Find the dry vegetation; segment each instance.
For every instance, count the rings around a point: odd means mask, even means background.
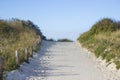
[[[116,68],[119,69],[120,67],[120,22],[118,21],[113,21],[112,19],[106,18],[104,19],[103,19],[99,21],[95,24],[92,27],[89,31],[82,34],[78,39],[84,47],[88,48],[90,51],[94,52],[97,57],[101,57],[100,56],[104,59],[105,59],[109,62],[110,61],[114,62],[116,64]]]
[[[12,20],[7,21],[9,20],[0,20],[0,56],[3,56],[4,60],[4,67],[5,71],[13,70],[13,69],[17,68],[17,65],[15,61],[15,50],[18,50],[19,54],[20,52],[20,56],[21,64],[24,60],[25,62],[24,51],[25,53],[25,48],[28,48],[34,45],[37,39],[38,41],[38,39],[41,40],[42,38],[42,34],[38,27],[36,26],[38,25],[35,25],[30,21],[29,20],[27,21],[16,19],[10,19]]]

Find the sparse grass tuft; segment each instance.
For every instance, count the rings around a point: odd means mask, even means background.
[[[120,61],[115,61],[116,67],[118,69],[120,69]]]

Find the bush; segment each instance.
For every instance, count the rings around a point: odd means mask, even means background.
[[[68,39],[59,39],[56,41],[61,42],[74,42],[72,40]]]
[[[116,67],[118,69],[120,69],[120,61],[115,61]]]
[[[47,39],[47,41],[55,41],[55,40],[51,38],[52,39]]]
[[[106,19],[103,19],[99,21],[95,24],[93,26],[90,31],[91,33],[96,34],[100,33],[101,32],[107,32],[105,31],[110,32],[115,31],[115,25],[114,21],[108,18],[104,18]]]

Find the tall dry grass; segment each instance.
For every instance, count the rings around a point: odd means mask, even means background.
[[[39,40],[37,39],[41,40],[42,38],[42,34],[38,27],[31,22],[32,21],[27,21],[16,19],[12,19],[8,21],[6,20],[0,20],[0,56],[3,56],[4,60],[4,70],[7,71],[12,70],[17,68],[17,66],[15,58],[15,52],[17,49],[20,56],[20,58],[21,64],[24,60],[25,62],[25,48],[29,48],[35,44],[36,40]]]
[[[112,20],[113,19],[104,18],[106,19],[103,19],[99,21],[95,24],[92,27],[88,32],[82,34],[78,39],[84,47],[88,48],[90,51],[94,52],[97,57],[101,57],[100,56],[104,59],[109,62],[109,61],[113,61],[116,65],[116,68],[119,69],[120,67],[120,24],[118,23],[120,23],[118,20],[117,22]]]

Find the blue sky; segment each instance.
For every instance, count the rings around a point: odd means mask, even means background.
[[[17,18],[26,20],[30,20],[32,21],[39,26],[44,35],[48,37],[49,38],[59,39],[60,38],[68,38],[74,40],[76,40],[80,34],[90,29],[93,24],[99,20],[105,17],[111,18],[116,20],[120,20],[120,0],[0,0],[0,18],[4,19]]]

